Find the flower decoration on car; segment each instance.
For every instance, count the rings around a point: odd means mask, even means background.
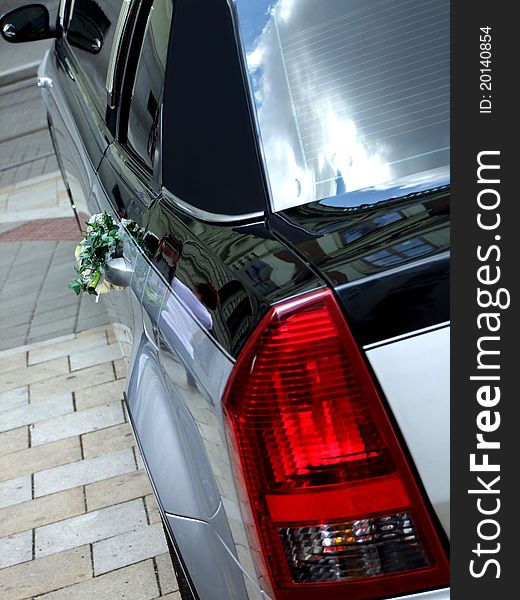
[[[105,272],[108,259],[123,256],[122,233],[124,229],[134,237],[139,240],[143,238],[145,232],[134,221],[124,220],[119,223],[114,220],[108,212],[104,211],[92,216],[86,224],[86,230],[83,239],[75,249],[76,264],[75,271],[76,277],[69,280],[68,287],[78,295],[83,292],[96,296],[117,287],[105,280]]]

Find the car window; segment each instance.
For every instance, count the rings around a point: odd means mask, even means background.
[[[155,0],[149,13],[135,77],[130,103],[127,133],[127,142],[129,146],[147,166],[152,167],[156,147],[159,124],[159,112],[164,84],[168,45],[173,12],[173,4],[171,0]]]
[[[238,50],[229,4],[224,0],[208,2],[203,0],[177,0],[170,44],[164,100],[162,150],[162,174],[164,187],[182,203],[211,214],[238,216],[264,211],[265,196]]]
[[[254,99],[271,190],[274,210],[338,196],[364,188],[389,184],[408,178],[406,185],[425,180],[435,171],[449,172],[449,57],[450,13],[448,0],[426,0],[414,3],[409,0],[330,0],[318,3],[314,0],[237,0],[237,9],[252,94]]]
[[[93,99],[101,114],[105,115],[107,101],[106,84],[106,79],[115,31],[123,0],[75,0],[73,6],[67,28],[66,37],[72,52],[83,71],[84,75],[90,84],[90,91]]]

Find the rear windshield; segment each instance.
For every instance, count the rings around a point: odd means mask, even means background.
[[[275,211],[361,189],[415,177],[422,181],[432,172],[447,171],[449,163],[449,0],[442,0],[237,0],[237,9],[251,87]]]

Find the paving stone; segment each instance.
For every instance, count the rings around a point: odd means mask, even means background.
[[[22,282],[30,278],[34,283],[38,282],[39,286],[44,281],[45,277],[45,271],[40,271],[39,273],[35,273],[34,263],[27,263],[21,267],[17,266],[11,270],[9,277],[9,283],[15,283]]]
[[[76,410],[82,410],[110,401],[121,400],[123,397],[123,393],[126,385],[124,380],[116,380],[81,390],[75,393]]]
[[[52,321],[39,324],[35,324],[31,323],[28,336],[30,340],[42,337],[46,335],[51,336],[55,336],[64,332],[65,331],[73,331],[75,326],[76,318],[76,312],[74,309],[72,316],[60,317],[59,312],[55,313]]]
[[[32,531],[26,531],[21,533],[16,534],[0,539],[0,569],[2,569],[16,564],[31,560],[32,558]]]
[[[150,524],[158,523],[161,522],[161,517],[159,508],[156,500],[154,494],[150,494],[145,497],[145,502]]]
[[[141,500],[132,501],[81,515],[36,529],[35,534],[35,547],[36,557],[44,556],[89,543],[93,543],[128,531],[134,528],[146,525],[146,517],[143,504]]]
[[[94,326],[104,325],[109,323],[109,319],[107,314],[104,309],[94,316],[89,314],[85,315],[80,308],[76,327],[77,331],[87,330]]]
[[[8,328],[10,329],[16,326],[20,327],[27,326],[27,324],[31,318],[31,311],[27,310],[28,311],[17,310],[17,312],[13,314],[0,314],[0,328],[3,329]],[[36,281],[34,283],[35,286],[39,286],[42,282]],[[7,372],[11,369],[6,369],[5,372]],[[22,365],[23,367],[27,365]]]
[[[161,591],[163,595],[173,592],[179,589],[173,568],[171,558],[168,552],[156,556],[155,558]]]
[[[83,546],[41,558],[4,569],[1,573],[1,588],[2,600],[22,600],[69,586],[91,579],[92,575],[91,558],[89,546]],[[106,596],[100,595],[99,599],[108,600]]]
[[[106,337],[106,332],[112,330],[112,324],[103,324],[105,325],[94,326],[86,330],[77,333],[76,336],[77,339],[80,339],[84,337],[93,335],[102,331]]]
[[[0,509],[0,538],[20,532],[36,528],[85,513],[85,503],[83,487],[77,487],[68,490],[45,496]]]
[[[4,300],[6,300],[23,297],[25,295],[32,295],[36,298],[38,288],[36,288],[32,279],[19,282],[11,283],[9,278],[3,288],[2,292],[2,296]],[[46,267],[50,257],[46,259]],[[39,267],[38,272],[42,271]],[[38,257],[41,259],[42,257]],[[16,269],[16,265],[14,268]]]
[[[125,378],[127,374],[128,366],[126,360],[122,358],[119,359],[114,361],[114,367],[116,374],[116,378],[118,379]]]
[[[73,273],[66,274],[59,271],[49,271],[48,275],[45,280],[41,289],[39,297],[39,304],[42,309],[51,304],[67,300],[78,305],[80,304],[78,297],[68,289],[68,280]]]
[[[81,297],[81,304],[82,308],[86,314],[90,314],[93,316],[104,311],[105,307],[105,303],[102,296],[98,298],[92,295],[82,294]]]
[[[10,349],[16,346],[17,347],[24,343],[25,341],[28,325],[26,324],[8,328],[0,328],[0,350]]]
[[[47,419],[61,418],[62,415],[66,415],[73,412],[74,408],[71,393],[47,398],[47,400],[30,404],[22,407],[0,413],[0,431],[4,431],[22,426],[36,423],[37,424],[41,421],[45,422]]]
[[[147,473],[142,471],[133,471],[114,477],[86,485],[85,492],[87,507],[89,511],[95,510],[115,504],[124,502],[149,495],[151,491],[151,485]]]
[[[81,299],[80,310],[79,315],[84,319],[88,319],[90,318],[94,321],[97,317],[102,316],[106,316],[105,304],[103,301],[96,303],[93,297],[82,295]]]
[[[92,408],[43,421],[36,423],[32,429],[31,433],[32,445],[37,446],[68,437],[74,436],[112,426],[124,421],[124,416],[120,402],[113,402],[107,404],[96,406]],[[0,425],[2,416],[0,415]],[[34,406],[38,406],[37,402]]]
[[[46,340],[35,343],[27,344],[21,347],[17,347],[4,350],[0,351],[0,359],[7,356],[11,356],[14,354],[18,354],[20,351],[29,352],[36,349],[51,346],[55,344],[74,339],[74,334],[67,334],[67,335],[55,337],[50,339],[48,337]]]
[[[88,581],[41,596],[37,600],[90,600],[94,599],[113,600],[151,600],[157,597],[159,593],[152,560],[148,560],[98,577]]]
[[[84,458],[88,458],[100,455],[104,453],[131,447],[136,443],[129,423],[122,423],[119,425],[82,435],[82,441]]]
[[[118,326],[114,325],[108,330],[107,331],[107,339],[109,344],[119,343],[118,341],[118,337],[115,330]]]
[[[161,523],[149,526],[141,527],[93,544],[93,554],[94,574],[98,575],[151,558],[167,551],[167,547]]]
[[[36,472],[81,460],[81,450],[79,437],[71,437],[41,446],[34,447],[16,452],[0,457],[0,481],[11,479]]]
[[[166,600],[182,600],[182,597],[179,591],[174,591],[176,592],[169,593],[160,597],[161,599]]]
[[[42,334],[40,333],[37,335],[32,333],[27,335],[25,342],[29,344],[35,344],[49,339],[49,333]],[[60,336],[64,337],[70,335],[74,333],[74,327],[69,325],[66,329],[57,329],[53,330],[51,334],[53,338]]]
[[[43,270],[38,274],[33,273],[34,267],[29,265],[23,269],[16,269],[15,273],[20,282],[30,278],[33,284],[33,287],[29,293],[31,297],[32,295],[31,291],[37,291],[42,285],[45,277],[45,273]],[[7,314],[3,316],[8,316],[13,319],[13,324],[18,322],[14,320],[21,311],[17,310],[16,306]],[[17,283],[12,271],[9,277],[9,281],[13,284]],[[25,297],[25,295],[21,297]]]
[[[25,180],[21,182],[15,184],[12,189],[15,191],[22,188],[26,189],[30,187],[35,187],[42,183],[46,183],[52,180],[57,185],[61,180],[61,175],[59,171],[54,172],[46,172],[45,174],[32,178],[28,181]]]
[[[0,392],[17,388],[21,386],[33,383],[38,382],[52,386],[52,381],[49,382],[49,379],[53,379],[58,375],[68,374],[69,370],[68,365],[68,361],[64,356],[47,362],[11,371],[0,375]]]
[[[21,353],[0,359],[0,373],[5,373],[9,371],[24,368],[27,364],[27,358],[25,352],[21,352]]]
[[[137,467],[138,469],[145,470],[145,467],[143,459],[141,454],[138,448],[136,446],[135,451],[135,455]]]
[[[32,498],[31,485],[31,476],[25,476],[14,479],[13,479],[0,483],[0,508],[1,508],[23,502]]]
[[[109,346],[100,347],[80,352],[75,352],[70,355],[70,363],[71,371],[74,371],[106,362],[118,359],[123,355],[119,344],[113,344]]]
[[[119,451],[45,470],[34,474],[34,496],[38,497],[79,486],[106,479],[134,470],[135,464],[133,453],[130,448]]]
[[[102,346],[107,345],[106,335],[104,331],[95,331],[87,335],[59,343],[54,344],[50,346],[35,349],[29,352],[28,359],[28,364],[31,365],[63,356],[67,356],[72,352],[81,352],[85,350]]]
[[[17,269],[22,267],[25,265],[33,265],[35,272],[41,272],[41,265],[40,260],[49,262],[56,248],[56,241],[31,242],[23,241],[19,252],[15,262],[15,268]],[[36,256],[39,261],[34,261]]]
[[[27,405],[29,400],[28,393],[28,386],[24,386],[0,393],[0,412],[17,408]]]
[[[75,372],[54,377],[50,380],[35,383],[30,386],[30,392],[31,402],[45,398],[54,394],[76,391],[90,387],[94,384],[101,384],[115,379],[112,363],[108,363],[84,369]],[[40,365],[36,365],[29,368],[35,368]]]
[[[33,208],[47,200],[55,200],[56,192],[56,183],[54,179],[40,179],[35,182],[31,181],[31,185],[16,185],[10,197],[25,208]]]
[[[61,294],[57,294],[45,299],[46,302],[38,303],[35,309],[35,316],[39,316],[64,308],[71,306],[78,306],[79,302],[78,297],[73,294],[69,294],[65,295]],[[56,255],[53,259],[53,263],[57,261]]]
[[[24,426],[17,429],[13,429],[0,434],[0,456],[28,448],[29,446],[29,436],[28,427]]]
[[[77,314],[78,308],[74,303],[72,304],[64,306],[36,314],[32,317],[30,328],[30,333],[34,330],[45,325],[53,323],[54,329],[67,328],[67,324],[71,324],[71,320],[75,320]],[[60,327],[56,328],[55,323],[60,320]]]

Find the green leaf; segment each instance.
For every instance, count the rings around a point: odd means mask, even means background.
[[[108,212],[104,211],[96,216],[96,222],[86,223],[87,227],[83,239],[80,243],[81,250],[78,255],[75,270],[78,279],[69,281],[69,287],[78,294],[85,291],[96,296],[95,288],[101,276],[102,269],[106,266],[106,262],[117,246],[118,242],[121,238],[119,226],[113,219]]]
[[[68,283],[68,287],[78,296],[81,292],[81,287],[82,287],[79,281],[72,279],[70,279]]]

